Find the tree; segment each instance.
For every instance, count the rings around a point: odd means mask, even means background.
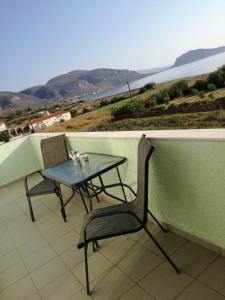
[[[0,141],[9,142],[10,138],[8,131],[2,131],[4,132],[0,132]]]
[[[197,80],[193,87],[194,88],[198,90],[199,91],[206,91],[207,89],[207,81],[203,80]]]

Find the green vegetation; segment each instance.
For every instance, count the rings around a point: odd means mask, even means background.
[[[149,82],[151,83],[146,84],[144,87],[140,88],[139,93],[141,94],[147,91],[148,90],[154,89],[153,88],[157,85],[153,82]]]
[[[10,138],[10,137],[7,131],[2,131],[4,132],[0,132],[0,142],[9,142]]]
[[[142,103],[138,105],[134,101],[131,105],[131,103],[127,103],[123,106],[112,110],[112,116],[115,118],[134,112],[139,112],[144,110],[148,110],[156,107],[160,105],[167,105],[172,101],[181,97],[199,95],[200,99],[205,99],[205,93],[214,91],[220,88],[225,88],[225,65],[216,71],[210,74],[206,80],[197,80],[192,87],[187,80],[181,80],[176,82],[171,86],[167,88],[162,89],[150,95],[149,98]],[[150,87],[155,87],[151,82]]]
[[[161,116],[145,118],[133,119],[126,119],[118,121],[113,120],[100,124],[95,127],[90,128],[90,130],[95,131],[110,131],[145,130],[168,129],[180,129],[203,128],[216,128],[225,126],[225,113],[220,110],[209,112],[203,112],[187,114],[177,114]]]

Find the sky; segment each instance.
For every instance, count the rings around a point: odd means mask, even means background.
[[[91,70],[97,68],[112,68],[136,70],[153,68],[173,64],[177,56],[189,50],[199,48],[212,48],[225,45],[225,0],[101,0],[0,0],[0,91],[18,91],[36,85],[44,84],[53,77],[77,69]]]

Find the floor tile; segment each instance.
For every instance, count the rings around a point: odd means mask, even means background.
[[[47,231],[43,233],[43,236],[49,241],[47,242],[52,242],[59,238],[63,236],[70,231],[70,228],[65,224],[60,224],[58,225],[57,225]]]
[[[188,286],[193,279],[185,273],[177,274],[170,264],[166,261],[150,273],[143,279],[139,283],[139,285],[152,295],[152,296],[158,300],[168,300],[172,299],[176,296],[187,286]]]
[[[71,269],[75,267],[75,266],[83,261],[84,261],[84,253],[83,249],[77,249],[77,248],[75,245],[64,252],[60,255],[61,258],[67,266],[67,267]]]
[[[27,271],[23,263],[21,262],[18,263],[8,268],[0,274],[1,279],[0,282],[0,291],[1,291],[18,280],[26,276],[27,275]]]
[[[164,250],[170,255],[176,251],[184,245],[185,245],[187,241],[181,237],[172,233],[169,232],[165,233],[161,231],[154,236],[157,241]],[[146,235],[144,241],[143,240],[143,245],[149,249],[162,257],[164,257],[163,255],[152,240]]]
[[[27,300],[42,300],[41,297],[38,292],[36,293],[35,293],[30,296],[25,299]]]
[[[80,284],[70,272],[65,272],[65,273],[61,275],[54,280],[48,285],[40,290],[40,294],[41,294],[43,300],[64,300],[68,299],[79,290],[82,288]]]
[[[44,233],[54,227],[60,224],[62,224],[62,220],[61,220],[57,217],[54,215],[51,216],[44,219],[36,220],[35,224],[37,229],[38,229],[39,232]]]
[[[149,238],[145,231],[143,229],[135,233],[132,233],[130,236],[130,238],[135,240],[136,241],[141,243],[142,244],[146,242],[147,241],[149,241]],[[148,222],[147,225],[147,227],[150,231],[153,236],[154,236],[160,232],[161,230],[159,226],[155,224]]]
[[[160,256],[158,256],[141,245],[137,244],[135,248],[131,250],[123,260],[121,260],[117,263],[117,267],[123,271],[126,274],[133,280],[136,282],[140,281],[143,277],[147,275],[150,271],[160,264],[163,260]]]
[[[197,281],[194,281],[191,285],[186,288],[176,299],[177,300],[190,300],[194,299],[203,300],[224,300],[225,298],[221,295],[216,292],[205,285]]]
[[[8,288],[4,290],[4,291],[0,293],[0,299],[3,300],[15,300],[15,299],[19,300],[26,299],[30,296],[36,292],[35,286],[29,276],[24,277],[24,278],[19,280]]]
[[[134,240],[130,239],[128,235],[126,236],[116,237],[111,239],[105,240],[102,241],[100,245],[101,245],[100,250],[102,254],[115,264],[124,259],[127,255],[129,253],[133,251],[135,247],[136,243]]]
[[[108,272],[107,271],[114,265],[111,262],[98,252],[96,252],[88,258],[89,273],[90,281],[90,283],[94,281],[103,274]],[[72,270],[77,279],[85,286],[86,279],[85,278],[85,265],[84,261],[79,264],[80,265],[75,266]]]
[[[154,300],[154,298],[141,288],[137,285],[135,285],[135,286],[128,290],[125,294],[118,298],[120,300],[138,300],[136,299],[145,300]]]
[[[65,272],[67,270],[64,264],[57,258],[54,259],[45,265],[43,266],[31,273],[31,276],[34,282],[38,289],[40,289],[45,286],[49,283],[55,279],[61,274]]]
[[[210,250],[197,245],[191,242],[189,242],[185,245],[172,256],[173,260],[174,260],[181,270],[189,274],[194,277],[196,277],[213,261],[214,261],[217,256],[218,255],[214,252]]]
[[[114,267],[107,272],[103,275],[98,278],[94,283],[90,285],[91,295],[94,299],[99,300],[112,300],[117,299],[127,291],[129,290],[135,285],[133,281],[132,281],[123,273],[118,269],[118,268]]]
[[[4,271],[4,270],[13,265],[19,262],[20,260],[21,259],[19,254],[17,250],[13,250],[9,252],[7,253],[9,254],[4,254],[6,255],[0,257],[0,272]]]
[[[81,290],[80,290],[74,293],[73,296],[68,299],[69,300],[89,300],[94,299],[90,296],[92,295],[87,295],[85,290],[83,289]]]
[[[0,258],[3,254],[4,255],[8,253],[14,249],[16,248],[16,246],[11,237],[8,235],[9,236],[4,236],[0,238]]]
[[[75,232],[71,230],[60,238],[51,243],[51,245],[55,250],[58,254],[60,254],[64,252],[68,249],[72,247],[72,246],[76,247],[76,243],[77,243],[79,239],[79,235]]]
[[[25,258],[30,256],[39,251],[40,249],[48,246],[48,243],[41,237],[37,237],[39,238],[33,239],[31,240],[19,247],[18,249],[22,257]]]
[[[29,271],[29,272],[33,272],[36,269],[40,267],[45,264],[51,260],[56,257],[56,253],[54,252],[50,246],[48,246],[41,249],[30,256],[24,259],[24,262]]]
[[[184,272],[178,276],[143,230],[133,234],[99,241],[100,249],[94,253],[90,244],[88,254],[91,295],[87,297],[86,290],[84,259],[84,249],[78,250],[76,246],[83,223],[85,212],[79,195],[75,196],[66,208],[68,222],[64,223],[60,212],[58,199],[53,195],[36,197],[32,202],[36,219],[35,223],[31,221],[24,190],[23,179],[0,189],[1,196],[0,211],[0,299],[22,299],[31,300],[56,299],[83,300],[120,299],[124,300],[141,299],[164,299],[168,300],[176,298],[180,300],[193,299],[201,300],[216,299],[225,299],[225,258],[218,257],[212,252],[171,233],[164,234],[157,225],[149,222],[148,227],[153,235]],[[105,200],[98,204],[94,199],[94,207],[98,208],[112,205]],[[67,188],[63,188],[64,198],[68,197],[71,191]],[[38,180],[33,178],[33,183]]]
[[[216,290],[225,296],[225,257],[220,257],[213,263],[199,276],[199,280],[207,285],[212,288]]]

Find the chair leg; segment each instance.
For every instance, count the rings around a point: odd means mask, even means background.
[[[143,227],[145,231],[148,235],[153,241],[165,257],[175,270],[179,275],[180,271],[178,268],[167,254],[157,241],[149,231],[146,227]]]
[[[89,278],[88,267],[88,263],[87,248],[88,246],[85,242],[84,249],[85,262],[85,266],[86,282],[86,290],[88,295],[90,294],[89,285]]]
[[[32,222],[35,222],[35,220],[32,206],[30,196],[27,195],[28,204],[31,217]]]
[[[99,247],[99,245],[97,240],[95,240],[95,245],[98,249]]]
[[[148,208],[148,212],[151,216],[161,229],[163,232],[167,233],[168,232],[166,228],[164,228],[164,227],[153,214]]]

